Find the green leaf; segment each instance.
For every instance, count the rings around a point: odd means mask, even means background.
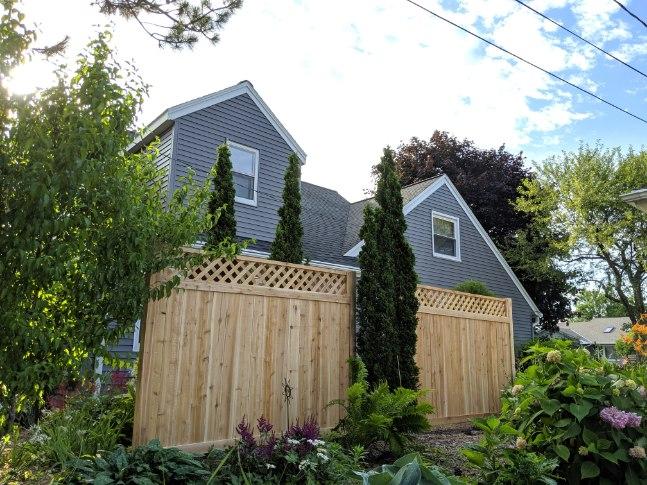
[[[585,417],[586,417],[592,408],[593,407],[591,403],[587,401],[583,401],[579,404],[574,403],[569,405],[569,411],[575,416],[578,421],[581,421]]]
[[[420,481],[421,477],[421,471],[419,465],[417,461],[412,461],[414,462],[409,463],[400,469],[398,473],[392,478],[391,484],[396,485],[418,485]]]
[[[548,414],[552,416],[556,411],[560,409],[561,405],[561,401],[554,399],[545,399],[540,401],[540,404],[543,410]]]
[[[597,440],[597,434],[586,427],[584,427],[582,431],[582,436],[583,440],[586,445],[589,445]]]
[[[581,431],[581,427],[580,426],[577,422],[573,421],[571,425],[569,426],[565,432],[563,437],[564,439],[568,439],[579,435]]]
[[[473,450],[467,449],[461,449],[463,455],[467,458],[469,462],[479,467],[483,465],[485,458],[484,454]]]
[[[557,444],[554,448],[555,453],[564,461],[568,461],[570,455],[570,451],[566,446],[559,444]]]
[[[556,422],[554,426],[559,428],[566,427],[571,424],[572,420],[571,418],[562,418]]]
[[[582,462],[580,470],[582,479],[592,478],[596,477],[600,474],[600,470],[598,466],[594,462],[589,461]]]

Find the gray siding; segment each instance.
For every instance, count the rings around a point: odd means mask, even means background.
[[[158,148],[159,152],[156,162],[158,167],[162,171],[161,175],[161,192],[165,198],[167,194],[170,198],[171,192],[171,188],[169,185],[173,147],[174,131],[172,127],[162,134],[161,134]]]
[[[416,270],[422,284],[451,288],[468,279],[476,279],[482,281],[498,296],[512,298],[515,342],[517,346],[532,337],[532,310],[499,261],[446,186],[442,186],[406,216],[408,226],[407,237],[414,250],[416,261]],[[461,253],[461,262],[433,257],[431,219],[433,210],[459,218]]]
[[[256,207],[238,203],[235,206],[238,236],[245,238],[255,238],[262,241],[273,241],[278,220],[278,210],[281,205],[283,179],[291,149],[250,97],[245,94],[179,118],[175,122],[174,131],[173,170],[170,177],[177,188],[180,176],[186,175],[189,167],[195,171],[197,180],[201,182],[207,177],[215,161],[217,146],[228,140],[259,150],[259,179],[257,185],[258,190]]]

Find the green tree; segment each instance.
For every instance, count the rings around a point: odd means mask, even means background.
[[[604,291],[597,290],[584,289],[577,294],[575,302],[575,319],[579,321],[586,321],[600,317],[621,317],[626,316],[626,309],[620,303],[612,301],[607,297]]]
[[[293,263],[301,263],[303,259],[303,229],[301,219],[300,167],[301,163],[297,155],[293,153],[289,158],[289,162],[284,177],[283,204],[279,211],[279,219],[274,240],[271,246],[270,259]]]
[[[146,301],[167,294],[179,281],[179,276],[152,288],[148,284],[148,276],[170,266],[182,270],[196,263],[199,256],[184,254],[182,246],[194,242],[197,235],[211,224],[205,210],[209,189],[188,182],[168,201],[163,201],[155,145],[139,153],[129,153],[127,149],[132,140],[131,132],[146,90],[134,70],[123,69],[113,58],[107,42],[108,34],[101,34],[78,59],[76,71],[69,79],[60,69],[57,85],[27,97],[10,97],[3,88],[0,92],[0,273],[0,399],[0,432],[7,429],[24,406],[42,403],[43,394],[66,378],[78,375],[80,364],[93,354],[109,357],[102,342],[113,343],[141,317]],[[10,68],[21,61],[33,38],[33,32],[22,24],[22,15],[7,1],[0,22],[0,68],[4,77]],[[219,252],[235,248],[221,246]]]
[[[236,240],[236,224],[234,202],[235,204],[235,192],[230,151],[226,143],[218,146],[217,155],[217,160],[212,170],[211,176],[213,187],[210,196],[208,206],[209,213],[212,215],[213,224],[209,229],[207,236],[207,248],[214,248],[223,243],[230,243]]]
[[[359,266],[362,274],[357,286],[357,305],[358,321],[357,350],[368,371],[368,380],[371,385],[375,385],[382,381],[397,383],[396,363],[397,339],[394,323],[395,319],[394,284],[394,275],[389,271],[385,271],[386,258],[379,239],[379,208],[367,204],[364,210],[364,222],[359,235],[364,242],[359,255]]]
[[[518,209],[531,215],[540,214],[551,231],[564,236],[550,241],[556,251],[563,252],[562,263],[578,266],[587,281],[595,282],[608,299],[623,305],[632,322],[636,322],[640,315],[646,311],[645,298],[647,267],[647,215],[626,204],[620,199],[620,195],[647,184],[647,151],[623,153],[620,148],[606,149],[600,145],[592,146],[582,145],[578,151],[551,158],[538,167],[537,179],[525,181],[516,205]]]
[[[381,366],[389,366],[380,370],[379,374],[385,375],[391,389],[400,386],[417,389],[419,371],[415,362],[418,301],[416,297],[417,275],[414,268],[415,261],[413,252],[405,237],[406,224],[403,212],[403,204],[400,183],[395,171],[394,152],[387,147],[377,167],[378,179],[375,197],[378,207],[365,212],[365,222],[362,230],[366,229],[367,237],[375,237],[374,247],[368,247],[365,237],[359,261],[362,272],[360,283],[365,278],[364,265],[376,264],[369,261],[368,253],[374,258],[374,251],[379,251],[377,262],[380,265],[368,274],[376,280],[366,284],[379,287],[386,302],[373,308],[376,302],[372,297],[358,294],[358,306],[371,314],[368,318],[360,318],[360,333],[363,325],[370,327],[374,331],[396,336],[394,340],[365,342],[359,350],[369,369],[369,380],[374,383],[378,380],[374,377],[379,373],[372,369]],[[367,363],[366,345],[372,345],[375,359],[371,359],[371,366]],[[390,363],[384,357],[388,351],[392,355]]]

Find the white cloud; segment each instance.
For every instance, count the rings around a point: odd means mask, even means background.
[[[117,19],[115,41],[120,57],[134,58],[144,79],[152,85],[142,118],[148,122],[167,107],[222,88],[248,78],[308,154],[303,179],[336,189],[351,199],[361,198],[370,181],[370,169],[385,144],[396,145],[412,136],[429,137],[434,129],[445,130],[487,146],[507,145],[510,150],[521,149],[535,138],[555,141],[555,132],[593,115],[578,110],[573,94],[548,76],[524,64],[509,61],[509,57],[400,0],[369,1],[315,0],[299,2],[257,0],[246,3],[225,28],[221,43],[214,47],[202,42],[192,51],[163,51],[134,24]],[[442,11],[439,0],[427,0],[424,4],[468,26],[476,22],[500,43],[555,71],[590,71],[596,63],[589,49],[557,37],[554,27],[509,0],[463,0],[459,12]],[[89,37],[88,25],[106,22],[86,0],[68,0],[75,17],[68,17],[52,2],[28,5],[27,15],[42,22],[44,33],[38,43],[54,42],[69,32],[74,42],[67,53],[71,60]],[[51,82],[51,67],[36,63],[17,72],[11,86],[16,91],[26,91]],[[558,8],[567,0],[543,0],[532,3],[538,8]],[[609,17],[585,14],[597,24],[590,28],[598,36],[600,21]]]

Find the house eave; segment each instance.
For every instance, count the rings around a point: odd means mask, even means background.
[[[180,104],[167,109],[145,128],[142,134],[135,139],[128,147],[128,151],[139,150],[168,128],[178,118],[220,103],[241,95],[246,94],[250,97],[292,150],[293,150],[304,165],[307,155],[261,97],[250,82],[245,80],[233,86]]]
[[[633,206],[643,211],[647,211],[647,188],[643,188],[628,193],[621,196],[621,199]]]

